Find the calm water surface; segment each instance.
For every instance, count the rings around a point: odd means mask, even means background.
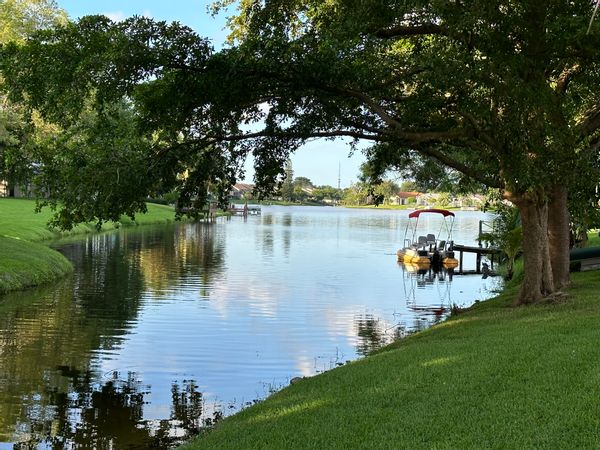
[[[75,264],[75,275],[52,286],[0,298],[0,448],[93,449],[169,448],[197,432],[204,426],[287,385],[292,377],[314,375],[359,357],[399,337],[443,319],[452,304],[465,306],[493,295],[497,280],[443,273],[412,273],[396,263],[395,252],[403,241],[407,211],[350,210],[338,208],[264,207],[262,216],[235,217],[212,224],[187,224],[126,230],[55,245]],[[479,221],[487,217],[479,212],[458,212],[453,236],[458,243],[474,244]],[[420,219],[424,232],[438,232],[441,218]],[[474,268],[474,258],[465,261],[465,268]]]

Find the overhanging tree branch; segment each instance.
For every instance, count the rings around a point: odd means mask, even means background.
[[[590,108],[584,113],[583,118],[578,124],[577,126],[579,133],[579,139],[582,140],[589,136],[597,130],[600,129],[600,100]]]
[[[484,143],[493,148],[496,148],[496,143],[492,136],[482,129],[475,117],[469,113],[463,112],[460,113],[463,117],[467,119],[474,129],[477,135]]]
[[[424,24],[420,25],[399,25],[387,28],[380,29],[375,32],[375,36],[382,38],[392,38],[409,36],[426,35],[436,34],[441,35],[446,34],[447,32],[446,28],[435,24]]]
[[[442,152],[437,147],[431,146],[422,146],[415,149],[415,150],[424,155],[437,160],[443,164],[460,172],[490,187],[501,188],[504,186],[498,178],[491,178],[483,174],[479,171],[460,162],[455,159],[450,157]]]
[[[581,65],[577,63],[573,65],[568,66],[563,69],[557,80],[555,91],[560,94],[564,94],[567,90],[570,82],[573,78],[576,75],[582,71]]]
[[[374,99],[365,93],[353,89],[334,87],[326,87],[324,90],[349,96],[361,101],[364,105],[374,113],[387,125],[392,129],[389,132],[395,139],[404,141],[411,145],[415,145],[431,141],[449,141],[466,137],[468,134],[467,130],[459,128],[440,131],[406,131],[403,127],[401,122],[390,114],[387,110]]]
[[[298,139],[325,138],[340,137],[349,137],[374,141],[378,141],[382,140],[381,136],[353,130],[310,131],[310,132],[291,131],[283,130],[279,131],[275,130],[260,130],[262,131],[251,133],[245,133],[234,135],[225,135],[215,136],[209,139],[212,143],[225,142],[237,142],[247,140],[272,137],[273,138]]]

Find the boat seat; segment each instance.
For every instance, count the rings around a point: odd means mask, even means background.
[[[418,239],[417,243],[417,247],[425,247],[427,244],[427,237],[425,236],[419,236]]]
[[[436,240],[435,235],[433,234],[427,234],[426,238],[427,240],[427,244],[435,244]]]
[[[439,241],[438,250],[438,251],[443,252],[445,250],[446,242],[445,240],[441,240],[443,241]]]

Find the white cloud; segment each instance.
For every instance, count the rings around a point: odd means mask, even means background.
[[[115,22],[119,22],[124,20],[126,17],[123,11],[117,11],[113,12],[108,12],[102,13],[111,20]]]
[[[115,22],[119,22],[124,20],[130,16],[126,14],[122,11],[114,11],[112,12],[106,12],[102,14],[106,16],[110,19]],[[149,18],[153,18],[153,14],[150,10],[146,9],[140,13],[136,13],[136,16],[137,15]]]

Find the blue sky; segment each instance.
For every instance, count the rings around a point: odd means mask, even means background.
[[[178,21],[192,28],[202,36],[209,38],[217,49],[223,45],[228,31],[224,29],[226,16],[222,14],[213,18],[208,12],[209,0],[174,0],[170,1],[148,0],[104,0],[100,1],[84,0],[58,0],[58,5],[68,12],[72,19],[91,14],[104,14],[114,20],[118,20],[134,15],[144,15],[159,20]],[[342,188],[357,180],[360,165],[365,159],[360,151],[349,157],[349,147],[341,141],[316,140],[300,149],[291,157],[295,176],[303,176],[309,178],[316,185],[325,185],[337,186],[339,169]],[[252,182],[252,161],[246,163],[246,182]]]

